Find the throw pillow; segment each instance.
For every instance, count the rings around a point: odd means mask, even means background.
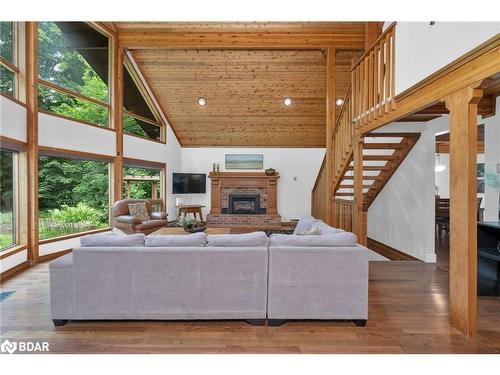
[[[129,210],[130,215],[135,217],[140,220],[143,221],[151,220],[148,212],[147,207],[145,202],[140,202],[138,203],[134,203],[128,204]]]
[[[297,235],[321,235],[321,229],[313,226],[309,230],[301,231],[303,232],[298,232]]]

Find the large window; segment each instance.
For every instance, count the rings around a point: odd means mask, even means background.
[[[159,199],[161,196],[161,189],[162,185],[161,180],[162,170],[151,168],[125,167],[123,175],[124,187],[123,196],[127,198],[140,199]]]
[[[16,94],[16,74],[18,71],[16,57],[16,26],[14,22],[2,22],[0,24],[0,92],[14,97]]]
[[[109,61],[109,38],[84,22],[40,22],[38,28],[39,56],[38,60],[39,80],[39,110],[48,111],[101,126],[109,126],[109,91],[108,87]]]
[[[144,89],[140,82],[139,78],[135,75],[132,65],[128,60],[125,60],[123,86],[123,102],[124,106],[123,123],[124,132],[146,138],[159,141],[163,140],[162,129],[164,128],[162,123],[159,119],[159,115],[151,109],[152,107],[145,98],[143,94]]]
[[[97,161],[71,159],[40,155],[39,160],[39,239],[45,239],[109,226],[109,163]]]
[[[15,165],[16,159],[16,153],[11,151],[4,150],[0,150],[0,249],[3,250],[16,244],[16,217],[15,213],[16,209],[15,189],[16,183]]]

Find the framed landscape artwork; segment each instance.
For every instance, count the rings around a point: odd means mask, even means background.
[[[225,169],[263,169],[263,154],[225,154]]]

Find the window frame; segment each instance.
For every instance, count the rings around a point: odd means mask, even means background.
[[[139,168],[152,169],[160,170],[160,193],[158,199],[147,199],[153,204],[160,204],[160,208],[162,212],[166,212],[167,208],[167,164],[165,163],[151,161],[131,158],[124,158],[123,163],[123,167],[122,172],[124,172],[125,167]],[[123,192],[124,186],[124,181],[123,180],[121,188]],[[123,173],[124,177],[126,175]]]
[[[114,156],[65,149],[40,146],[38,153],[38,158],[41,156],[56,157],[54,158],[88,161],[102,162],[108,164],[108,224],[106,227],[93,229],[42,239],[40,239],[40,233],[37,240],[39,245],[61,241],[82,236],[83,235],[104,232],[111,230],[111,212],[113,201],[113,194],[112,190],[113,186],[113,180],[112,173],[114,160]],[[38,209],[38,215],[40,213]]]
[[[20,242],[20,217],[19,213],[20,205],[19,201],[20,193],[19,188],[20,190],[19,176],[20,178],[19,169],[19,157],[20,151],[7,145],[7,146],[0,147],[0,151],[4,151],[11,152],[13,157],[12,164],[12,192],[13,196],[12,209],[12,225],[14,226],[14,230],[12,231],[13,239],[13,243],[10,245],[0,249],[0,254],[13,248],[19,246]]]
[[[10,98],[18,99],[20,87],[19,82],[19,75],[20,71],[19,66],[19,27],[18,22],[10,21],[4,21],[7,22],[11,22],[13,26],[13,31],[12,35],[13,43],[13,62],[10,62],[4,58],[5,57],[0,56],[0,66],[1,66],[13,74],[13,95],[1,92],[0,95],[4,95]]]
[[[113,69],[114,62],[113,61],[113,36],[105,29],[98,26],[93,22],[89,21],[78,21],[85,24],[104,36],[108,39],[108,98],[107,102],[87,96],[67,88],[38,77],[38,99],[40,95],[39,90],[40,86],[42,86],[81,100],[94,104],[107,109],[108,113],[108,123],[107,125],[91,123],[59,113],[46,110],[40,110],[38,111],[49,115],[62,116],[70,120],[95,126],[106,129],[114,129],[112,121],[113,117],[112,112],[112,101]],[[37,59],[37,65],[39,62]]]
[[[128,135],[155,142],[166,144],[166,125],[159,111],[147,90],[144,83],[141,78],[142,75],[137,70],[136,66],[132,60],[132,56],[128,50],[127,50],[123,57],[123,69],[126,70],[131,77],[136,87],[155,118],[156,122],[127,110],[123,106],[122,121],[123,125],[125,116],[129,116],[137,120],[142,121],[160,128],[160,140],[155,139],[131,133],[123,129],[123,133]],[[122,81],[122,88],[124,96],[124,85]]]

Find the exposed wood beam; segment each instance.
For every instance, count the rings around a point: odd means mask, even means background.
[[[333,143],[333,135],[335,123],[335,83],[334,79],[335,67],[335,60],[336,48],[327,48],[326,75],[326,203],[325,222],[331,225],[333,224],[333,209],[334,187],[334,169],[333,160],[334,156]]]
[[[372,47],[382,33],[382,27],[383,23],[381,22],[365,22],[365,43],[364,50],[367,51]]]
[[[453,326],[468,336],[475,335],[477,327],[477,177],[476,173],[477,155],[477,105],[483,94],[482,89],[478,89],[479,84],[456,91],[445,98],[446,106],[450,111],[450,321]]]
[[[27,224],[28,261],[31,265],[38,263],[39,253],[38,239],[39,235],[38,210],[38,141],[38,37],[37,22],[27,22],[26,25],[26,86],[27,130],[27,150],[26,154],[27,176],[26,184],[27,188],[28,223]]]
[[[113,117],[112,120],[116,134],[116,155],[113,162],[112,195],[112,200],[115,202],[122,199],[123,173],[124,160],[123,153],[123,114],[123,65],[124,51],[117,45],[116,40],[113,44],[113,94],[112,103],[113,107],[111,112]]]
[[[121,30],[118,35],[120,48],[137,49],[166,48],[177,49],[291,49],[321,49],[330,46],[347,49],[365,49],[364,35],[353,33],[250,33],[198,33],[139,31]]]

